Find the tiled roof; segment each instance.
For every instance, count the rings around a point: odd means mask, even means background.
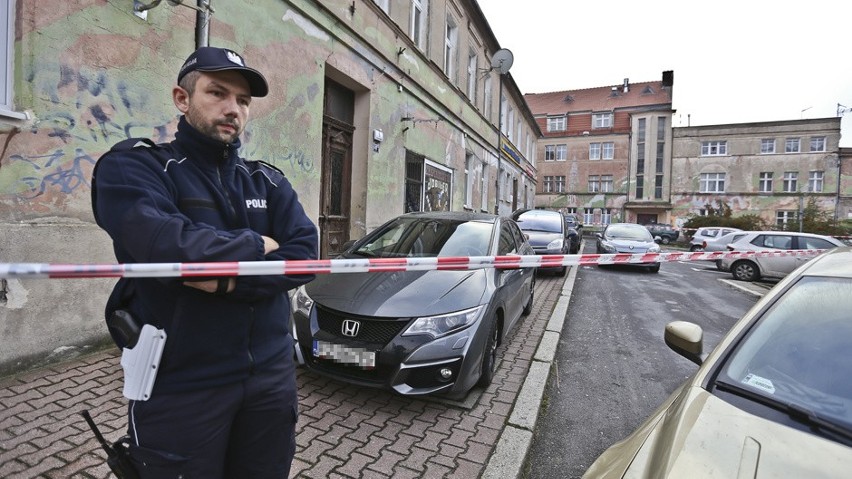
[[[602,111],[672,103],[671,92],[671,87],[663,88],[661,80],[652,82],[628,83],[629,89],[625,94],[623,84],[593,88],[542,93],[527,93],[524,97],[530,109],[534,115],[559,115],[567,112]]]

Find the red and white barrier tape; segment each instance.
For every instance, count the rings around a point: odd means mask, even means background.
[[[70,264],[18,263],[0,263],[0,279],[26,278],[187,277],[275,275],[287,275],[446,270],[467,270],[487,268],[506,269],[592,265],[632,264],[679,261],[702,261],[732,258],[790,256],[806,257],[818,255],[824,250],[789,250],[783,251],[738,252],[734,251],[706,252],[683,252],[628,254],[541,255],[519,256],[426,257],[271,261],[187,263]]]

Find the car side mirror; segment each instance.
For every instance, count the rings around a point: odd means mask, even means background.
[[[596,232],[595,234],[596,238],[600,239],[602,238],[602,234],[600,232]]]
[[[699,365],[703,363],[704,358],[703,351],[703,329],[698,325],[694,323],[683,321],[675,321],[667,324],[665,328],[664,337],[665,343],[674,351],[682,356]]]

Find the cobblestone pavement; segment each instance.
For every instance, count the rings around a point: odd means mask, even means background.
[[[407,398],[384,391],[356,387],[322,377],[302,368],[298,369],[300,417],[297,429],[297,450],[290,475],[297,478],[471,478],[483,476],[505,429],[566,278],[540,273],[537,278],[536,299],[532,313],[521,320],[502,347],[502,359],[492,384],[486,390],[474,389],[464,401]],[[105,462],[105,455],[79,412],[88,409],[108,441],[114,441],[126,431],[126,400],[121,396],[122,378],[118,350],[110,349],[43,368],[0,379],[0,477],[7,479],[36,478],[107,478],[112,476]]]

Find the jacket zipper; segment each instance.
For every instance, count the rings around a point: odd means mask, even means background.
[[[248,346],[247,349],[249,364],[249,374],[252,375],[254,374],[254,370],[255,364],[254,357],[252,351],[252,347],[253,329],[255,318],[255,310],[254,306],[250,306],[249,309],[250,313],[249,324]]]
[[[221,171],[222,165],[227,164],[228,156],[228,146],[227,144],[223,152],[223,160],[221,165],[217,165],[216,171],[217,173],[217,178],[224,195],[225,195],[231,225],[235,225],[236,216],[236,212],[232,202],[230,194],[227,188],[222,179],[222,175]]]

